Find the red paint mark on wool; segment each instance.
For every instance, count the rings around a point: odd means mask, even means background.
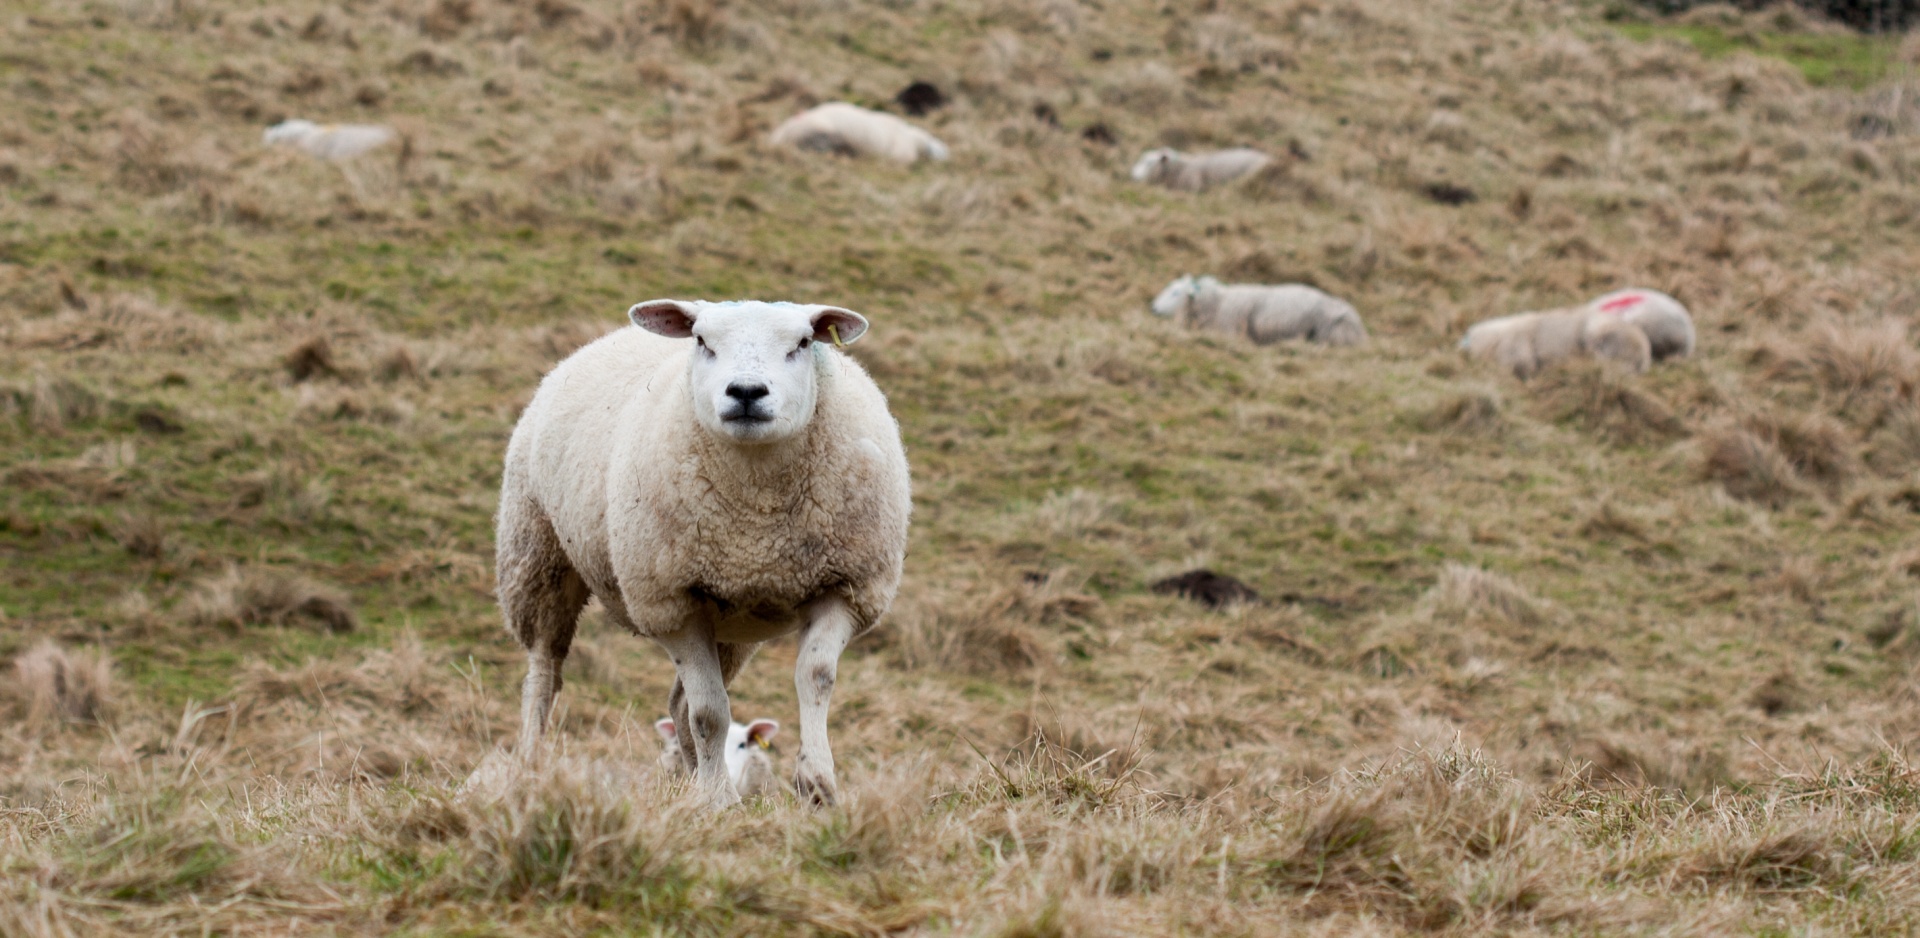
[[[1636,293],[1631,293],[1608,301],[1600,305],[1599,310],[1606,313],[1618,313],[1642,303],[1645,299],[1643,295]]]

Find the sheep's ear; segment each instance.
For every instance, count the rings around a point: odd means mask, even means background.
[[[637,326],[651,332],[670,338],[684,338],[692,336],[692,328],[696,315],[694,307],[681,301],[663,299],[643,302],[633,305],[629,311],[630,320]]]
[[[813,340],[841,346],[851,345],[867,332],[869,326],[868,321],[858,313],[835,307],[823,307],[814,313],[811,320],[814,329]]]
[[[748,739],[757,743],[763,748],[769,747],[772,740],[779,730],[779,725],[776,721],[764,718],[753,721],[748,727]]]
[[[671,718],[663,718],[655,723],[654,727],[663,740],[670,742],[674,741],[676,737],[676,728],[674,722]]]

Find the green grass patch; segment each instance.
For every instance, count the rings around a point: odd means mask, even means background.
[[[1619,32],[1639,42],[1662,38],[1684,41],[1712,60],[1742,51],[1785,61],[1799,70],[1809,83],[1818,86],[1840,86],[1859,89],[1884,79],[1894,70],[1900,41],[1898,36],[1871,36],[1846,33],[1816,33],[1727,30],[1709,25],[1658,23],[1623,23],[1613,25]]]

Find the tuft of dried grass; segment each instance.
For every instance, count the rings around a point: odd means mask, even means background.
[[[1597,361],[1573,361],[1537,376],[1530,388],[1543,416],[1556,423],[1570,423],[1622,446],[1664,442],[1686,435],[1687,427],[1671,407],[1641,389],[1631,376]]]
[[[290,626],[301,620],[311,620],[333,633],[351,632],[357,627],[357,618],[344,595],[300,576],[271,568],[230,566],[223,574],[200,581],[185,602],[187,620],[197,625],[219,625],[237,628],[253,625]]]
[[[420,380],[422,376],[422,369],[412,352],[404,345],[395,345],[376,362],[374,371],[375,377],[382,382],[391,383],[403,380]]]
[[[1722,483],[1735,497],[1779,507],[1817,487],[1836,498],[1858,470],[1851,434],[1837,421],[1824,415],[1783,412],[1761,412],[1709,432],[1703,439],[1702,476]]]
[[[1429,432],[1452,432],[1468,434],[1494,433],[1502,427],[1502,401],[1497,393],[1489,389],[1472,389],[1447,396],[1436,405],[1413,415],[1413,422],[1419,429]]]
[[[1826,391],[1842,397],[1833,410],[1845,414],[1860,397],[1880,395],[1911,401],[1920,378],[1920,356],[1911,345],[1905,324],[1893,319],[1858,325],[1827,320],[1794,337],[1764,344],[1759,352],[1768,379],[1809,381]]]
[[[1795,470],[1792,461],[1770,440],[1738,425],[1727,425],[1709,431],[1702,436],[1702,458],[1699,473],[1703,479],[1720,483],[1732,497],[1777,508],[1807,494],[1808,489]]]
[[[1475,617],[1491,617],[1510,625],[1529,628],[1543,624],[1548,617],[1545,605],[1507,577],[1480,568],[1450,562],[1443,570],[1436,585],[1428,591],[1424,600],[1435,615],[1465,621]]]
[[[25,704],[25,723],[39,726],[49,720],[85,724],[101,724],[112,710],[115,691],[111,660],[104,651],[70,650],[49,639],[18,657],[14,663],[14,691]]]

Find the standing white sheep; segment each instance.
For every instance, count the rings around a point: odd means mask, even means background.
[[[1628,288],[1603,295],[1590,302],[1586,308],[1594,312],[1619,317],[1642,331],[1650,342],[1651,361],[1658,362],[1670,358],[1687,357],[1693,353],[1696,343],[1696,331],[1688,310],[1675,298],[1662,292],[1643,288]]]
[[[634,328],[618,330],[580,349],[548,374],[515,428],[507,452],[497,527],[498,596],[509,628],[529,654],[519,752],[530,760],[537,750],[581,608],[598,596],[613,622],[666,648],[677,668],[668,708],[703,800],[718,809],[740,800],[725,771],[724,747],[732,716],[726,687],[762,642],[798,632],[795,683],[800,713],[800,742],[794,778],[797,795],[816,804],[833,803],[837,791],[826,719],[839,656],[849,641],[873,627],[890,606],[902,575],[911,502],[907,461],[885,398],[860,366],[834,347],[857,340],[868,330],[864,317],[838,307],[757,302],[715,303],[656,300],[629,309]]]
[[[773,131],[770,140],[775,145],[841,153],[853,156],[876,156],[907,164],[926,158],[940,162],[949,159],[949,149],[930,133],[894,115],[862,108],[846,102],[829,102],[805,111],[786,120]]]
[[[727,775],[740,797],[771,796],[779,790],[769,752],[772,740],[778,733],[779,723],[763,717],[744,725],[737,722],[731,722],[725,741],[724,748]],[[677,737],[676,726],[671,718],[664,718],[655,722],[656,731],[667,745],[660,758],[661,769],[672,775],[681,776],[691,772]]]
[[[396,138],[392,128],[378,125],[319,125],[307,120],[291,119],[269,127],[263,134],[264,144],[296,147],[314,157],[337,162],[354,158],[386,144]]]
[[[1548,366],[1576,357],[1588,356],[1620,364],[1634,373],[1645,372],[1652,359],[1647,335],[1619,317],[1583,309],[1520,313],[1484,321],[1470,328],[1458,346],[1477,359],[1492,360],[1524,381]]]
[[[1132,179],[1181,191],[1199,192],[1240,178],[1258,171],[1272,161],[1266,154],[1253,149],[1239,148],[1189,155],[1170,149],[1163,148],[1146,151],[1134,165],[1130,174]]]
[[[1151,302],[1154,315],[1173,318],[1190,328],[1205,329],[1245,337],[1260,346],[1294,338],[1334,346],[1360,345],[1367,341],[1367,332],[1354,306],[1315,288],[1301,284],[1269,285],[1241,284],[1227,285],[1210,276],[1194,277],[1190,275],[1174,280]]]

